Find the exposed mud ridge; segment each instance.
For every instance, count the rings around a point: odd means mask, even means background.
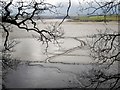
[[[82,38],[80,37],[61,37],[65,39],[66,39],[70,38],[75,40],[79,42],[81,44],[78,44],[78,45],[71,48],[63,51],[64,52],[58,53],[60,54],[50,52],[46,52],[46,55],[48,55],[47,58],[43,59],[45,60],[40,61],[36,60],[37,61],[33,60],[35,61],[29,60],[20,60],[22,64],[23,63],[27,63],[25,64],[34,63],[55,63],[68,64],[78,65],[82,63],[76,63],[62,62],[58,62],[54,61],[54,58],[62,56],[85,56],[89,57],[89,55],[82,55],[78,53],[79,54],[74,54],[71,52],[78,50],[86,48],[87,45],[85,41],[80,39]],[[83,38],[85,38],[84,36]]]

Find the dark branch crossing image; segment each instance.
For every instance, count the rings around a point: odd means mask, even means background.
[[[0,62],[1,66],[0,71],[0,88],[4,90],[5,89],[33,89],[49,89],[53,88],[58,89],[91,89],[97,89],[119,90],[120,86],[120,74],[119,70],[120,56],[120,51],[119,49],[120,45],[119,41],[120,37],[119,29],[120,13],[120,4],[119,0],[57,0],[0,0]]]

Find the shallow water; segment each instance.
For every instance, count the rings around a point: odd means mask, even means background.
[[[32,88],[61,88],[74,87],[78,85],[80,85],[75,81],[77,81],[77,78],[75,74],[79,72],[79,73],[85,70],[85,69],[87,70],[89,66],[81,65],[82,66],[76,65],[78,66],[74,65],[70,65],[54,64],[43,64],[45,63],[36,65],[35,64],[30,66],[20,65],[16,71],[9,71],[9,74],[7,75],[8,79],[6,80],[9,82],[6,82],[6,86],[10,88],[29,88],[27,87]],[[76,82],[75,84],[74,82],[75,82]]]
[[[79,48],[75,50],[74,50],[75,47],[80,46],[81,48],[81,42],[73,38],[76,37],[80,40],[84,41],[86,44],[86,41],[87,37],[85,36],[96,34],[94,33],[98,33],[97,29],[98,30],[102,30],[103,33],[107,28],[111,29],[109,30],[111,33],[111,30],[116,31],[118,30],[118,27],[116,23],[110,23],[107,25],[103,24],[105,23],[86,22],[81,23],[77,22],[64,22],[61,27],[64,29],[64,33],[66,33],[62,36],[65,38],[58,40],[59,44],[59,47],[58,44],[49,43],[48,52],[46,56],[45,53],[46,46],[41,44],[43,43],[36,41],[38,40],[32,38],[32,34],[36,35],[36,33],[31,32],[27,34],[27,32],[21,30],[20,32],[16,32],[16,28],[13,28],[13,32],[10,37],[10,38],[14,38],[16,40],[21,42],[14,48],[15,50],[15,52],[13,52],[13,57],[23,60],[34,61],[42,61],[49,57],[50,56],[52,56],[56,54],[61,54],[66,51],[70,49],[74,49],[73,50],[66,54],[72,53],[74,51],[79,50],[78,56],[77,54],[71,55],[72,56],[71,60],[68,59],[70,59],[70,55],[68,55],[69,57],[65,56],[64,55],[65,59],[71,61],[74,57],[80,59],[80,56],[82,56],[81,58],[81,60],[83,60],[85,59],[82,55],[82,54],[84,50],[84,55],[86,58],[87,56],[86,61],[88,61],[88,56],[89,56],[88,52],[89,52],[86,48],[82,47],[83,48],[83,50]],[[41,28],[45,28],[46,26],[45,24],[41,24],[41,22],[38,27]],[[48,25],[52,22],[49,20],[46,22],[48,23],[47,26]],[[60,59],[64,60],[63,57]]]
[[[10,38],[21,42],[15,46],[14,49],[15,52],[12,53],[12,57],[25,62],[27,61],[31,61],[31,63],[19,65],[16,70],[9,70],[6,76],[6,80],[5,84],[7,87],[14,88],[60,88],[77,87],[81,86],[76,75],[81,73],[91,68],[91,65],[88,64],[94,61],[92,59],[89,55],[91,53],[86,45],[80,46],[83,44],[78,40],[82,40],[85,44],[86,43],[87,35],[92,35],[98,33],[96,29],[101,30],[104,32],[106,29],[106,27],[114,31],[118,31],[118,27],[116,23],[110,23],[107,25],[103,24],[105,23],[82,22],[64,22],[62,25],[65,34],[62,36],[65,38],[58,39],[59,45],[57,44],[49,43],[49,46],[47,50],[47,53],[45,52],[46,46],[44,45],[40,42],[33,38],[32,39],[32,34],[37,35],[36,33],[30,32],[30,33],[23,31],[25,30],[16,31],[17,27],[13,27],[13,32],[11,33]],[[42,29],[46,27],[46,25],[39,23],[38,26]],[[52,23],[51,22],[50,20],[47,24],[48,24]],[[38,62],[36,61],[43,61],[42,63]],[[77,36],[77,39],[73,38]],[[47,62],[48,63],[43,63],[43,62]]]

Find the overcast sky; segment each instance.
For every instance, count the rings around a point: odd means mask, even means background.
[[[83,4],[85,7],[86,3],[85,2],[95,1],[93,0],[71,0],[71,5],[72,3],[69,13],[69,15],[74,16],[80,14],[81,15],[82,14],[86,14],[86,12],[80,12],[79,9],[80,9],[79,2]],[[37,1],[42,1],[55,5],[57,5],[61,3],[63,7],[57,10],[62,14],[60,15],[65,15],[66,13],[67,8],[68,6],[69,0],[34,0]],[[25,3],[25,1],[29,2],[33,0],[13,0],[14,2],[19,1],[24,1]],[[96,0],[96,1],[100,2],[98,1],[102,1],[103,2],[107,0]],[[45,16],[47,14],[48,15],[51,13],[45,13]],[[6,0],[4,1],[8,1],[10,0]],[[110,1],[112,0],[108,0],[106,1]]]
[[[61,2],[64,3],[68,3],[70,1],[68,0],[45,0],[45,1],[53,4],[57,4]],[[79,0],[70,0],[73,2],[71,3],[77,4]]]
[[[58,11],[59,11],[61,15],[66,15],[66,11],[69,3],[69,0],[36,0],[34,1],[39,1],[37,2],[42,1],[58,6],[57,5],[61,3],[62,7],[63,8],[59,8]],[[79,0],[71,0],[71,5],[72,3],[70,10],[69,15],[77,15],[77,14],[79,10],[78,11],[79,4]],[[33,1],[31,0],[21,0],[25,2],[27,1],[28,2]],[[12,0],[15,2],[22,1],[20,0]],[[47,15],[48,14],[49,16],[49,13],[44,14]],[[87,0],[89,1],[91,0]],[[81,1],[82,0],[80,0],[80,1]]]

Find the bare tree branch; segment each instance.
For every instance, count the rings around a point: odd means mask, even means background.
[[[41,30],[37,27],[36,23],[37,24],[35,20],[34,21],[34,17],[40,17],[40,14],[45,11],[49,11],[53,13],[56,13],[51,9],[55,8],[55,9],[59,7],[56,6],[48,3],[42,2],[44,1],[38,2],[34,0],[33,0],[29,3],[27,4],[22,1],[15,3],[14,4],[13,0],[10,0],[8,3],[3,1],[0,2],[2,5],[3,3],[2,9],[3,7],[3,11],[2,15],[1,20],[2,23],[0,25],[4,28],[2,29],[6,32],[7,36],[6,34],[6,39],[4,45],[7,50],[7,44],[9,33],[9,32],[6,27],[5,27],[3,23],[8,23],[12,25],[14,25],[21,29],[23,29],[27,31],[33,31],[38,33],[41,39],[39,40],[46,43],[48,47],[48,42],[51,42],[51,39],[55,40],[56,36],[56,35],[51,32],[47,30]],[[60,23],[58,26],[59,27],[68,16],[69,10],[71,6],[71,0],[69,0],[69,5],[67,10],[67,14],[64,18]],[[17,12],[16,12],[12,13],[14,14],[13,16],[11,11],[13,10],[9,8],[11,7],[13,7],[17,8]],[[34,26],[30,28],[27,23],[28,21]],[[50,37],[51,38],[46,37],[45,33],[46,35],[47,33]],[[17,4],[19,5],[14,5]]]

